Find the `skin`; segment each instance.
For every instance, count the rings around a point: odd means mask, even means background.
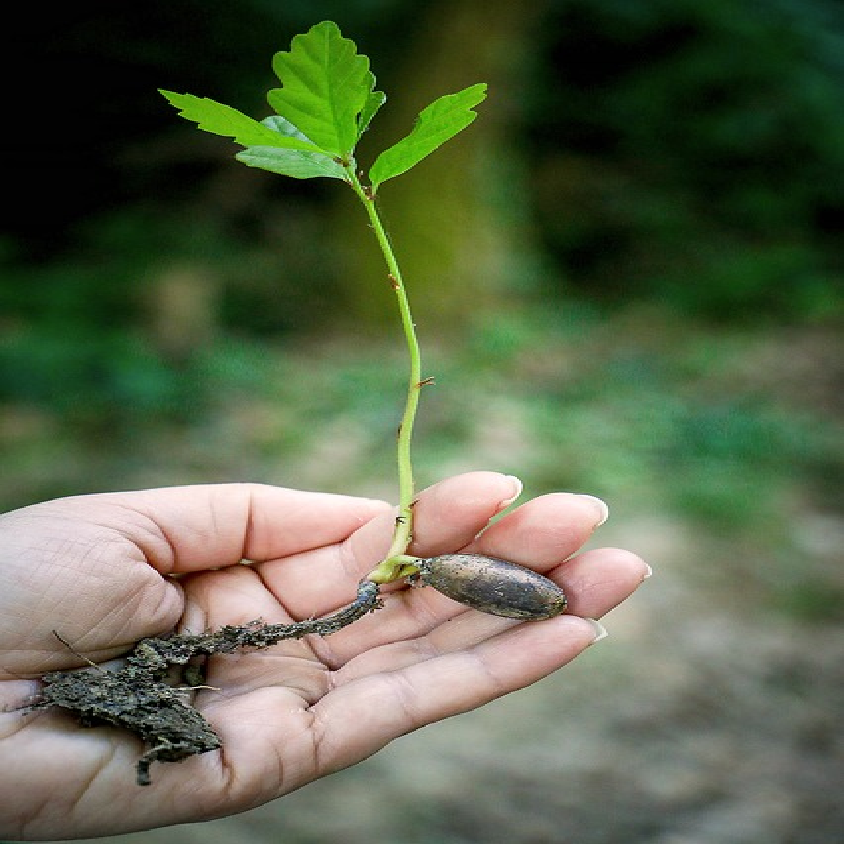
[[[422,492],[416,505],[416,540],[409,553],[422,557],[457,551],[473,551],[518,562],[548,575],[568,592],[569,614],[538,622],[520,623],[470,610],[429,588],[408,588],[399,583],[385,588],[385,607],[330,637],[288,641],[261,652],[211,658],[206,682],[219,690],[196,690],[193,700],[221,737],[223,748],[176,763],[154,763],[151,787],[136,787],[134,764],[144,749],[135,737],[111,727],[84,729],[66,712],[21,710],[38,693],[37,677],[48,671],[84,665],[52,632],[54,628],[84,658],[101,664],[127,651],[138,639],[174,628],[197,632],[260,617],[269,622],[288,622],[329,613],[352,600],[359,580],[382,558],[391,540],[395,511],[382,501],[249,484],[211,485],[73,497],[34,505],[0,516],[0,749],[0,836],[13,840],[93,837],[213,818],[244,811],[364,759],[395,738],[424,725],[473,708],[532,683],[565,665],[596,639],[596,619],[634,592],[649,570],[635,554],[613,548],[577,553],[604,515],[598,500],[571,494],[547,494],[521,505],[487,528],[489,521],[520,493],[516,478],[476,471],[447,479]]]

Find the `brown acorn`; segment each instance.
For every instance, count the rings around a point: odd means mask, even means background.
[[[531,570],[508,561],[477,554],[447,554],[417,561],[420,583],[433,587],[453,599],[473,608],[493,615],[528,620],[542,620],[561,614],[566,609],[567,601],[563,590],[549,579]]]

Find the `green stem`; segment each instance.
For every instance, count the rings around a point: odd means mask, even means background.
[[[387,555],[367,577],[368,580],[383,583],[394,581],[409,572],[407,549],[411,542],[413,527],[413,507],[415,494],[411,453],[412,431],[422,386],[421,353],[401,272],[389,240],[376,208],[375,201],[371,193],[363,187],[355,173],[354,164],[348,164],[346,168],[350,184],[364,206],[388,269],[388,279],[396,295],[409,356],[409,379],[405,406],[397,434],[397,462],[399,489],[399,508],[392,542]]]

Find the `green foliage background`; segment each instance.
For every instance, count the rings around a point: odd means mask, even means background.
[[[489,97],[472,129],[380,192],[416,312],[426,366],[438,382],[423,398],[416,445],[419,482],[482,466],[518,474],[531,495],[554,489],[588,490],[609,500],[625,546],[625,528],[656,523],[645,545],[707,603],[760,617],[763,625],[832,626],[840,613],[838,545],[831,532],[840,515],[840,121],[841,6],[832,1],[552,0],[514,4],[508,0],[358,0],[315,2],[152,0],[143,4],[91,3],[20,12],[6,70],[14,132],[4,134],[4,218],[0,238],[0,507],[9,508],[68,493],[241,478],[393,498],[393,438],[402,399],[405,365],[392,298],[360,211],[333,180],[294,181],[241,166],[228,142],[191,130],[156,93],[159,87],[211,97],[263,119],[271,55],[319,19],[334,19],[368,56],[388,99],[361,146],[382,149],[408,131],[414,115],[436,96],[479,81],[490,82]],[[690,546],[667,552],[655,538],[677,537],[681,526]],[[804,822],[803,831],[826,832],[825,824]]]
[[[815,401],[771,395],[766,371],[748,379],[753,397],[688,390],[687,408],[679,412],[679,386],[693,378],[670,340],[701,338],[696,383],[750,367],[745,342],[825,347],[839,316],[839,126],[833,115],[840,47],[834,3],[779,0],[761,4],[563,0],[532,4],[362,2],[318,5],[368,52],[390,99],[369,135],[379,134],[377,150],[407,130],[412,117],[431,96],[481,78],[492,82],[484,122],[384,191],[383,211],[391,223],[425,344],[448,345],[469,373],[496,371],[489,391],[509,397],[508,374],[524,351],[594,344],[597,333],[621,320],[626,327],[590,369],[589,393],[619,404],[620,390],[636,389],[631,408],[667,434],[652,467],[697,453],[703,465],[717,458],[732,465],[715,492],[692,497],[689,508],[721,518],[745,497],[731,480],[748,476],[773,450],[750,453],[747,441],[764,442],[774,416],[787,431],[796,420],[790,458],[819,474],[827,461],[831,374],[795,362],[797,391],[820,379]],[[214,97],[262,117],[272,54],[315,20],[315,4],[254,2],[58,9],[47,23],[34,16],[21,20],[17,115],[21,125],[53,127],[7,149],[6,166],[27,178],[9,179],[2,242],[0,391],[12,436],[30,416],[101,452],[104,436],[117,456],[131,436],[138,466],[150,461],[141,444],[144,432],[179,431],[188,438],[226,403],[249,403],[261,384],[288,407],[275,382],[294,348],[321,338],[350,339],[350,347],[397,345],[396,320],[378,257],[353,202],[327,180],[303,183],[252,171],[231,160],[236,147],[180,124],[155,92],[162,85]],[[578,412],[586,391],[554,372],[526,398],[535,438],[548,439],[544,419]],[[632,432],[623,444],[597,443],[591,473],[545,472],[542,485],[598,484],[602,465],[630,461]],[[381,435],[393,425],[391,399],[403,372],[346,396],[324,396],[327,415],[387,392]],[[54,465],[51,484],[27,490],[26,472],[0,496],[9,507],[80,485]],[[464,447],[465,431],[439,434],[435,456]],[[245,460],[244,444],[231,443],[233,469]],[[87,486],[114,485],[110,466]],[[23,460],[12,437],[11,468]],[[62,96],[43,96],[60,77]],[[480,416],[489,414],[483,397],[473,402]],[[640,336],[655,331],[648,350]],[[378,457],[390,479],[386,452]]]

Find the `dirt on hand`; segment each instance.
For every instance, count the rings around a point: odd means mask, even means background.
[[[107,670],[96,665],[76,670],[51,672],[43,676],[44,689],[34,710],[55,706],[75,712],[85,728],[108,723],[124,728],[140,737],[149,748],[137,763],[137,783],[142,786],[151,784],[150,767],[153,761],[177,761],[219,748],[222,742],[200,712],[184,701],[183,693],[202,685],[196,667],[187,666],[194,657],[266,648],[288,639],[297,639],[309,634],[330,635],[380,607],[379,585],[366,579],[359,584],[356,600],[328,617],[289,624],[264,624],[260,621],[225,626],[215,632],[203,634],[172,634],[140,640],[126,659],[126,665],[118,670]],[[171,685],[167,679],[174,667],[182,667],[186,685]]]

